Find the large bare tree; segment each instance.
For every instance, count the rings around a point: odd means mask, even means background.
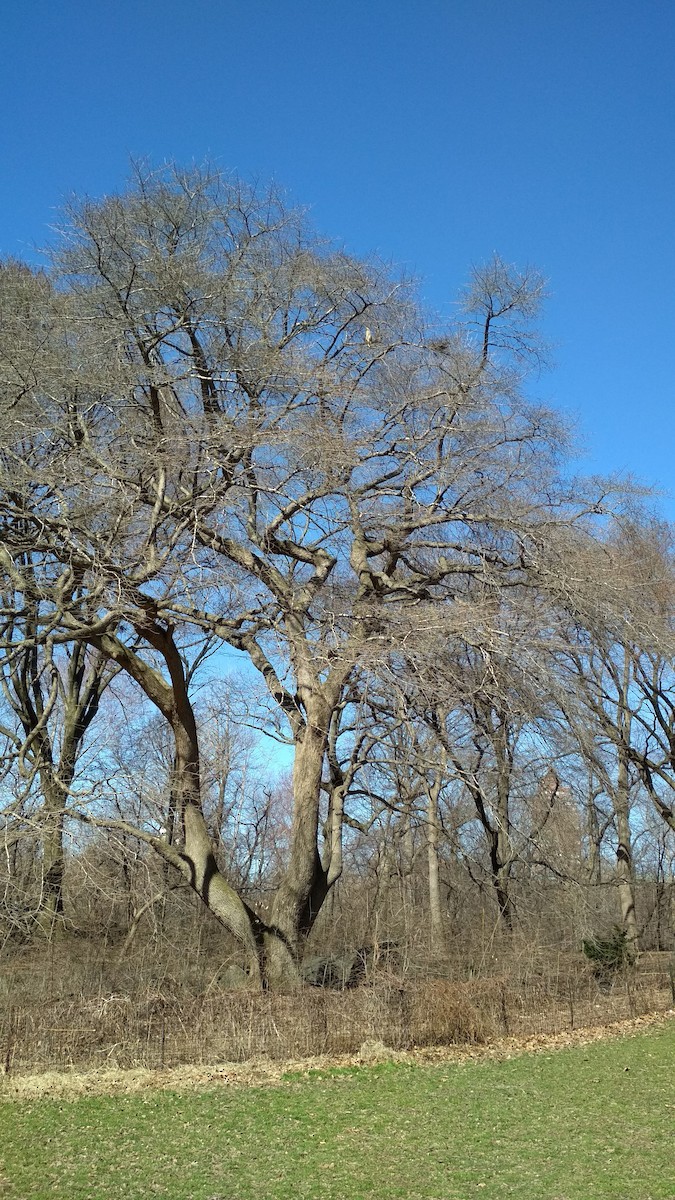
[[[125,194],[72,205],[45,274],[7,263],[0,272],[3,324],[0,339],[0,384],[3,425],[0,565],[9,591],[41,614],[32,639],[38,645],[87,644],[131,678],[170,726],[175,744],[171,805],[179,815],[181,834],[172,844],[144,826],[132,831],[172,863],[243,946],[253,979],[295,986],[303,944],[340,869],[340,822],[333,822],[329,845],[322,845],[320,813],[331,724],[355,669],[442,622],[471,622],[470,582],[479,579],[494,589],[547,586],[542,549],[598,508],[598,499],[561,480],[558,465],[567,443],[558,419],[521,399],[522,362],[537,352],[530,325],[541,293],[541,280],[495,262],[475,273],[464,300],[465,319],[447,330],[428,323],[407,282],[376,264],[357,261],[317,238],[275,191],[258,191],[217,173],[171,169],[156,174],[139,169]],[[219,871],[202,806],[199,738],[182,644],[197,631],[244,652],[262,677],[294,751],[293,796],[288,856],[268,918],[264,921]],[[99,824],[111,818],[73,802],[70,815]]]

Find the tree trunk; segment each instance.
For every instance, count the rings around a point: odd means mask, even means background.
[[[164,659],[171,680],[170,685],[140,657],[113,636],[103,635],[94,643],[133,677],[170,723],[174,736],[175,756],[169,811],[179,815],[182,838],[173,845],[160,838],[147,839],[164,860],[175,866],[213,914],[236,938],[247,957],[252,986],[299,988],[301,981],[299,966],[304,940],[312,927],[329,889],[328,876],[319,859],[318,836],[322,773],[333,704],[321,693],[307,688],[304,709],[305,721],[297,723],[293,784],[294,799],[289,861],[274,901],[270,923],[264,923],[221,874],[201,806],[200,767],[198,734],[183,663],[171,631],[151,623],[139,623],[139,630]]]
[[[621,926],[626,935],[626,946],[629,959],[633,961],[638,953],[638,931],[634,898],[632,847],[630,828],[628,803],[621,799],[622,790],[621,783],[618,790],[616,815],[618,840],[617,851],[617,881],[621,918]]]
[[[621,737],[618,746],[617,784],[615,796],[615,808],[617,831],[617,881],[621,918],[621,926],[626,936],[626,946],[628,961],[633,962],[638,954],[638,930],[635,907],[633,858],[630,825],[630,782],[627,750],[630,744],[631,730],[631,715],[627,707],[628,693],[630,682],[630,665],[627,651],[625,655],[623,686],[618,705],[617,722]]]
[[[37,916],[37,924],[42,933],[51,940],[59,936],[63,929],[63,892],[65,867],[64,844],[64,807],[70,783],[63,785],[50,768],[42,773],[42,785],[45,801],[41,820],[42,868],[42,893],[40,910]]]
[[[41,836],[43,863],[43,885],[41,905],[37,920],[41,932],[51,940],[64,933],[63,910],[63,896],[65,869],[64,834],[64,814],[75,773],[76,757],[76,748],[71,729],[66,727],[58,771],[54,766],[51,757],[51,747],[47,745],[46,761],[40,772],[44,800],[42,832]]]
[[[299,967],[305,938],[309,934],[329,890],[327,873],[321,862],[318,847],[319,816],[322,772],[327,744],[330,713],[324,703],[316,700],[308,704],[306,725],[297,739],[293,772],[293,811],[289,860],[274,901],[269,929],[265,936],[266,978],[269,986],[300,987]]]
[[[262,926],[253,912],[243,901],[219,871],[212,843],[201,808],[199,751],[196,725],[193,712],[185,694],[179,698],[172,721],[176,749],[172,790],[172,807],[181,814],[183,844],[179,851],[182,862],[182,873],[210,911],[239,941],[247,957],[252,985],[259,986],[262,979]]]
[[[504,856],[504,852],[499,844],[501,834],[497,833],[494,838],[494,854],[491,850],[492,880],[498,907],[499,916],[503,926],[509,934],[513,932],[514,926],[514,915],[513,904],[510,891],[510,872],[511,866],[510,857]]]
[[[510,889],[513,849],[511,841],[510,797],[512,763],[506,718],[500,714],[493,732],[492,738],[495,752],[496,770],[496,827],[493,834],[492,855],[493,879],[500,917],[504,927],[509,934],[513,932],[514,924],[513,904]]]
[[[589,883],[597,885],[602,884],[602,859],[601,846],[602,836],[596,801],[598,793],[590,786],[586,810],[587,814],[588,839],[589,847],[588,867]]]
[[[440,770],[427,792],[427,822],[426,826],[427,838],[428,877],[431,948],[434,954],[442,955],[446,948],[442,910],[438,848],[439,842],[439,817],[438,804],[442,781],[442,773]]]

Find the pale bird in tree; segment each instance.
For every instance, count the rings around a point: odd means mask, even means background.
[[[366,327],[365,332],[365,341],[367,345],[371,345],[373,341],[373,335],[371,329],[368,327]]]

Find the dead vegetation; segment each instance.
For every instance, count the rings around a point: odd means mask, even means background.
[[[224,989],[217,985],[193,995],[167,978],[135,993],[121,994],[100,989],[97,995],[29,995],[19,989],[0,1006],[0,1053],[6,1079],[40,1072],[75,1071],[198,1069],[212,1062],[249,1063],[262,1059],[278,1062],[354,1056],[365,1043],[385,1045],[388,1051],[401,1052],[446,1046],[484,1047],[504,1038],[555,1037],[667,1010],[675,1003],[668,971],[668,955],[644,954],[638,966],[618,975],[609,989],[601,988],[582,955],[569,955],[510,964],[510,969],[474,979],[404,978],[384,972],[374,974],[364,985],[343,991],[306,987],[298,994]]]
[[[483,1044],[415,1047],[405,1050],[395,1050],[379,1042],[365,1042],[354,1054],[334,1055],[316,1055],[309,1058],[282,1060],[260,1058],[244,1063],[227,1062],[159,1068],[137,1067],[127,1069],[109,1066],[85,1071],[49,1071],[6,1076],[0,1082],[0,1100],[76,1099],[82,1096],[132,1094],[147,1090],[201,1090],[218,1086],[256,1087],[278,1085],[293,1077],[369,1065],[384,1061],[413,1065],[474,1062],[502,1060],[529,1053],[550,1053],[573,1046],[581,1046],[605,1039],[637,1036],[649,1028],[662,1026],[675,1018],[675,1008],[660,1012],[564,1032],[495,1038]]]

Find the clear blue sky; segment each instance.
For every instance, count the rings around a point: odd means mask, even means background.
[[[449,308],[471,265],[497,252],[511,262],[536,264],[551,281],[544,331],[556,344],[556,369],[538,381],[539,396],[574,414],[587,449],[586,469],[629,471],[672,492],[664,505],[674,517],[675,313],[675,2],[669,0],[212,0],[18,0],[2,7],[0,253],[28,257],[43,242],[63,196],[70,192],[99,193],[122,185],[130,156],[186,162],[210,158],[247,176],[274,177],[312,211],[316,227],[358,252],[375,251],[421,276],[423,294],[435,308]]]

